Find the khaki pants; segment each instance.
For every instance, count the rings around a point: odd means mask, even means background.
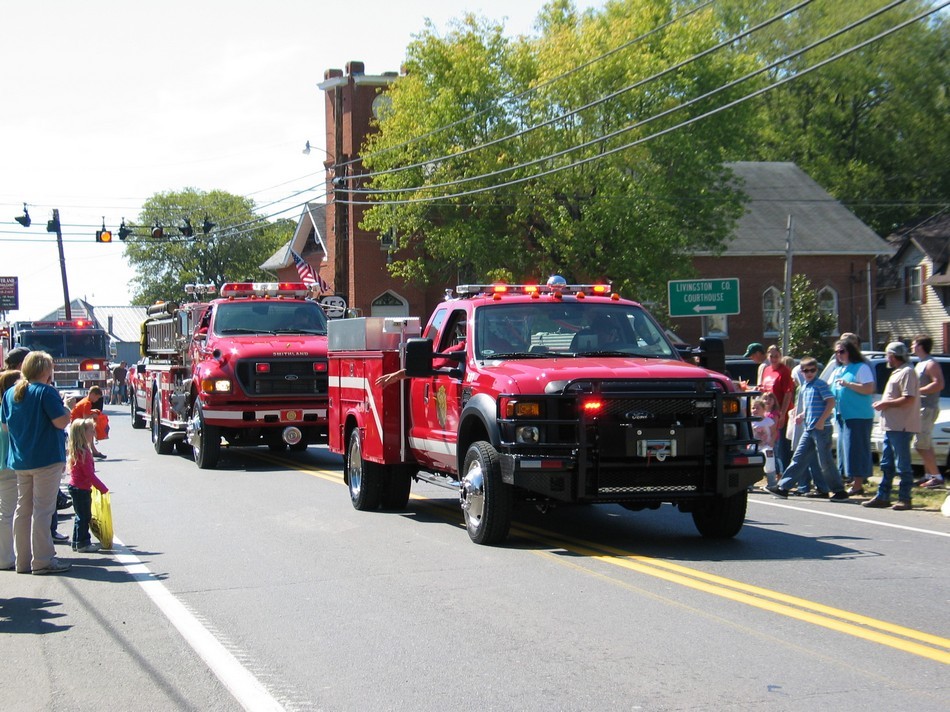
[[[21,572],[48,568],[55,553],[50,524],[53,515],[56,510],[57,494],[65,463],[59,462],[42,468],[16,471],[18,496],[13,525],[16,562],[16,571]]]
[[[14,566],[13,518],[17,502],[17,482],[16,473],[10,469],[0,469],[0,570],[5,570]]]

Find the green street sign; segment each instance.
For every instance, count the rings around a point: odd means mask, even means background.
[[[669,315],[673,317],[719,315],[732,315],[739,314],[739,278],[720,279],[672,280],[668,282]]]

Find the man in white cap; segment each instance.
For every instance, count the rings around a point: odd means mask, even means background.
[[[910,510],[913,475],[911,464],[911,442],[921,427],[919,383],[917,375],[909,363],[909,349],[901,342],[890,342],[885,351],[888,366],[893,369],[880,400],[873,404],[874,409],[880,412],[881,425],[884,431],[884,441],[880,464],[882,477],[876,496],[862,505],[872,508],[891,508],[899,511]],[[898,502],[891,505],[890,497],[895,470],[900,476]]]

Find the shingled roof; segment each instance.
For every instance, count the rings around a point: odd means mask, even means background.
[[[794,216],[793,249],[795,255],[854,255],[869,256],[893,253],[893,248],[796,165],[790,162],[737,162],[726,165],[734,172],[738,184],[747,197],[746,212],[740,219],[731,239],[727,243],[723,256],[785,255],[788,217]]]

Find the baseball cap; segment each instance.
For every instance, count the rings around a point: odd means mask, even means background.
[[[909,358],[909,352],[907,346],[903,343],[898,341],[887,343],[885,352],[892,354],[905,361]]]
[[[764,354],[766,352],[764,347],[761,343],[753,342],[748,345],[745,353],[743,357],[748,357],[754,353],[760,353]]]
[[[30,349],[23,347],[18,347],[9,351],[6,355],[4,361],[6,368],[11,369],[19,369],[26,356],[30,353]]]

